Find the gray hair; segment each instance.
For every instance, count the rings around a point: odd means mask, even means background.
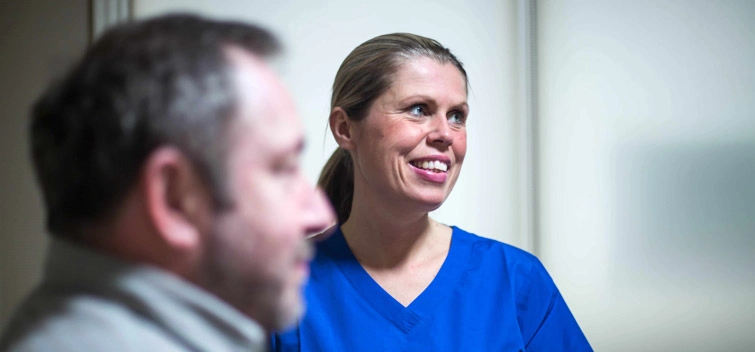
[[[30,130],[31,148],[36,175],[42,191],[48,218],[47,227],[53,235],[73,234],[83,224],[100,219],[113,210],[133,185],[144,161],[158,147],[168,145],[176,147],[190,159],[203,181],[207,184],[216,207],[226,206],[231,202],[226,183],[226,135],[237,105],[237,97],[224,48],[230,45],[239,47],[263,58],[279,51],[278,41],[271,33],[258,27],[238,22],[211,20],[192,15],[174,14],[120,25],[106,32],[91,48],[63,80],[46,91],[33,107]]]

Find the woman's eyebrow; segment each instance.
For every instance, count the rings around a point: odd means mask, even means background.
[[[465,100],[465,102],[457,104],[453,106],[452,105],[452,109],[457,109],[467,111],[469,110],[469,106],[467,102]]]
[[[399,101],[402,102],[407,102],[415,100],[421,100],[430,101],[434,103],[435,103],[435,101],[432,97],[425,95],[420,94],[416,94],[404,98]]]

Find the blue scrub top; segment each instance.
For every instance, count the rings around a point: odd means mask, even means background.
[[[527,252],[497,241],[481,237],[453,227],[451,246],[447,258],[431,284],[406,308],[379,286],[362,267],[353,255],[340,230],[317,246],[317,254],[312,264],[310,281],[305,289],[308,311],[295,329],[272,336],[272,351],[396,351],[593,351],[551,278],[539,260]]]

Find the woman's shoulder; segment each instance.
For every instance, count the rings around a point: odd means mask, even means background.
[[[469,246],[477,251],[503,255],[508,259],[527,262],[539,262],[539,259],[534,255],[525,250],[512,245],[489,237],[485,237],[465,230],[455,226],[450,226],[453,230],[453,237],[452,241],[456,241],[457,243]]]
[[[469,251],[470,260],[474,262],[478,262],[478,265],[502,272],[506,272],[514,279],[518,277],[522,278],[536,276],[547,282],[550,281],[549,274],[538,257],[527,251],[510,244],[505,243],[491,238],[481,236],[452,225],[453,233],[452,246],[466,247]]]

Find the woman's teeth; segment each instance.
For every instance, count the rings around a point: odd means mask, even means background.
[[[448,166],[444,163],[436,160],[437,161],[413,161],[412,164],[416,167],[436,172],[445,172],[448,170]]]

